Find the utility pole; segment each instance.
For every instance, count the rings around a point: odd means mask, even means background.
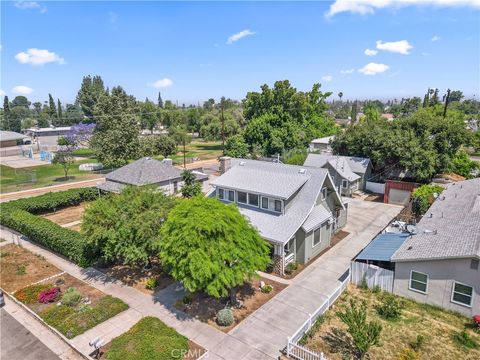
[[[447,109],[449,101],[450,93],[450,89],[447,89],[447,93],[446,95],[444,108],[443,117],[444,118],[446,117]]]
[[[224,103],[225,97],[222,97],[220,102],[221,112],[222,133],[222,152],[224,156],[225,154],[225,138],[224,119]]]

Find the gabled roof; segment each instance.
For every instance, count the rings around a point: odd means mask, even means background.
[[[408,233],[383,233],[376,236],[355,259],[359,260],[380,261],[385,261],[389,262],[392,256],[398,249],[407,239],[411,235]]]
[[[343,158],[338,158],[334,160],[333,159],[328,161],[331,167],[335,169],[335,170],[341,177],[350,181],[354,181],[360,179],[360,176],[353,172],[348,162]]]
[[[324,167],[327,162],[332,161],[338,161],[341,159],[345,161],[349,166],[351,171],[355,173],[359,173],[364,174],[367,170],[370,160],[369,158],[342,156],[330,154],[322,153],[324,154],[308,154],[308,155],[304,163],[305,166],[320,167]]]
[[[305,232],[308,232],[312,230],[320,224],[321,224],[330,219],[332,219],[332,213],[322,204],[319,205],[314,207],[313,209],[306,220],[303,224],[302,227]]]
[[[16,132],[10,131],[0,131],[0,141],[1,141],[20,140],[26,138],[28,138],[28,136]]]
[[[159,161],[146,157],[138,160],[116,170],[106,175],[106,180],[118,182],[125,184],[140,186],[162,182],[177,179],[181,179],[181,171],[173,166],[165,164]]]
[[[286,211],[280,214],[251,207],[237,204],[241,213],[256,227],[262,237],[268,240],[281,243],[287,243],[307,219],[316,205],[316,201],[323,185],[329,175],[327,169],[307,168],[299,166],[244,159],[231,159],[232,168],[211,183],[215,187],[220,187],[228,185],[239,184],[239,188],[228,186],[232,188],[243,190],[247,188],[256,193],[261,193],[260,188],[272,193],[281,194],[292,193]],[[344,206],[337,192],[339,206]],[[261,181],[255,178],[262,177]],[[291,189],[296,189],[293,194]],[[224,181],[225,177],[229,181]]]
[[[282,164],[264,161],[232,159],[232,167],[226,173],[212,181],[211,184],[215,186],[230,188],[242,191],[249,192],[258,193],[282,199],[288,199],[306,183],[310,179],[311,174],[307,172],[300,172],[301,167],[291,166],[277,166]]]
[[[429,209],[418,224],[417,235],[414,235],[403,244],[392,257],[393,261],[410,261],[473,257],[480,258],[480,178],[449,184]]]

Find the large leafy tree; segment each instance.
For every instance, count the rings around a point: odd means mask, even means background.
[[[175,197],[167,196],[151,187],[128,187],[119,194],[112,194],[100,198],[89,205],[85,212],[82,224],[82,232],[94,251],[99,254],[106,262],[132,265],[149,264],[152,258],[158,254],[160,244],[163,240],[160,230],[171,211],[179,200]]]
[[[213,297],[224,297],[230,294],[231,300],[235,303],[235,288],[256,274],[256,270],[264,270],[270,261],[268,245],[253,227],[240,213],[237,207],[233,205],[226,205],[213,198],[201,197],[196,197],[180,203],[171,213],[161,230],[162,240],[160,244],[160,257],[161,261],[175,279],[181,282],[189,292],[202,291]]]
[[[197,180],[195,175],[192,171],[185,169],[182,173],[182,177],[184,184],[181,189],[182,195],[185,198],[191,198],[193,197],[201,194],[201,185],[199,181]]]
[[[110,95],[103,95],[95,106],[94,115],[97,119],[97,123],[90,143],[97,157],[102,164],[107,167],[118,167],[126,165],[129,160],[136,157],[139,144],[139,134],[138,117],[135,115],[136,103],[135,99],[127,94],[121,87],[114,87]]]
[[[230,137],[226,139],[225,148],[225,155],[237,158],[243,158],[247,157],[249,152],[248,145],[246,144],[242,135],[238,134]]]
[[[75,162],[75,158],[73,155],[73,149],[71,148],[67,145],[68,146],[64,146],[56,152],[54,157],[52,163],[55,164],[61,165],[64,171],[66,181],[68,178],[68,173],[71,167],[74,163]]]

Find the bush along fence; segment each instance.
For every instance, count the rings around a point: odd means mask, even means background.
[[[50,193],[36,197],[8,202],[0,204],[0,224],[20,233],[28,238],[32,241],[36,242],[66,257],[78,265],[84,267],[89,265],[96,259],[96,255],[94,254],[81,234],[63,227],[47,219],[34,215],[57,210],[63,207],[77,205],[84,201],[90,201],[98,198],[98,191],[94,188],[84,188],[82,189],[73,189],[62,192]]]
[[[325,313],[344,291],[350,281],[350,274],[349,272],[345,279],[341,283],[333,292],[305,322],[292,336],[288,338],[286,350],[288,356],[295,359],[302,360],[328,360],[321,351],[320,353],[311,350],[301,345],[302,338],[307,335],[310,329],[314,326],[316,321]]]

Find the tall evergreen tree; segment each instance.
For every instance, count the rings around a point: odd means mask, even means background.
[[[158,95],[158,106],[161,108],[163,108],[164,105],[163,100],[161,96],[161,92],[159,92]]]
[[[135,99],[127,94],[120,86],[113,88],[110,96],[105,94],[99,98],[92,115],[97,119],[97,125],[90,143],[96,154],[98,159],[107,167],[118,167],[126,165],[130,159],[134,159],[137,155],[139,144],[139,119],[134,113],[137,107]]]
[[[63,114],[62,105],[59,99],[57,99],[57,114],[59,121],[59,125],[65,125],[65,120],[63,118]]]
[[[97,103],[102,96],[108,94],[108,87],[106,90],[102,78],[99,76],[94,76],[93,79],[90,75],[83,78],[81,86],[76,98],[76,102],[81,108],[85,116],[87,116],[92,123],[94,120],[94,108]]]
[[[352,124],[356,122],[357,118],[357,100],[355,100],[352,106],[351,115],[351,122]]]
[[[57,110],[54,99],[53,98],[51,94],[49,94],[49,110],[50,120],[53,126],[58,126],[58,115]]]
[[[4,99],[3,110],[3,114],[2,125],[1,123],[2,130],[10,130],[10,125],[9,123],[11,115],[10,105],[8,97],[9,96],[5,96]]]

